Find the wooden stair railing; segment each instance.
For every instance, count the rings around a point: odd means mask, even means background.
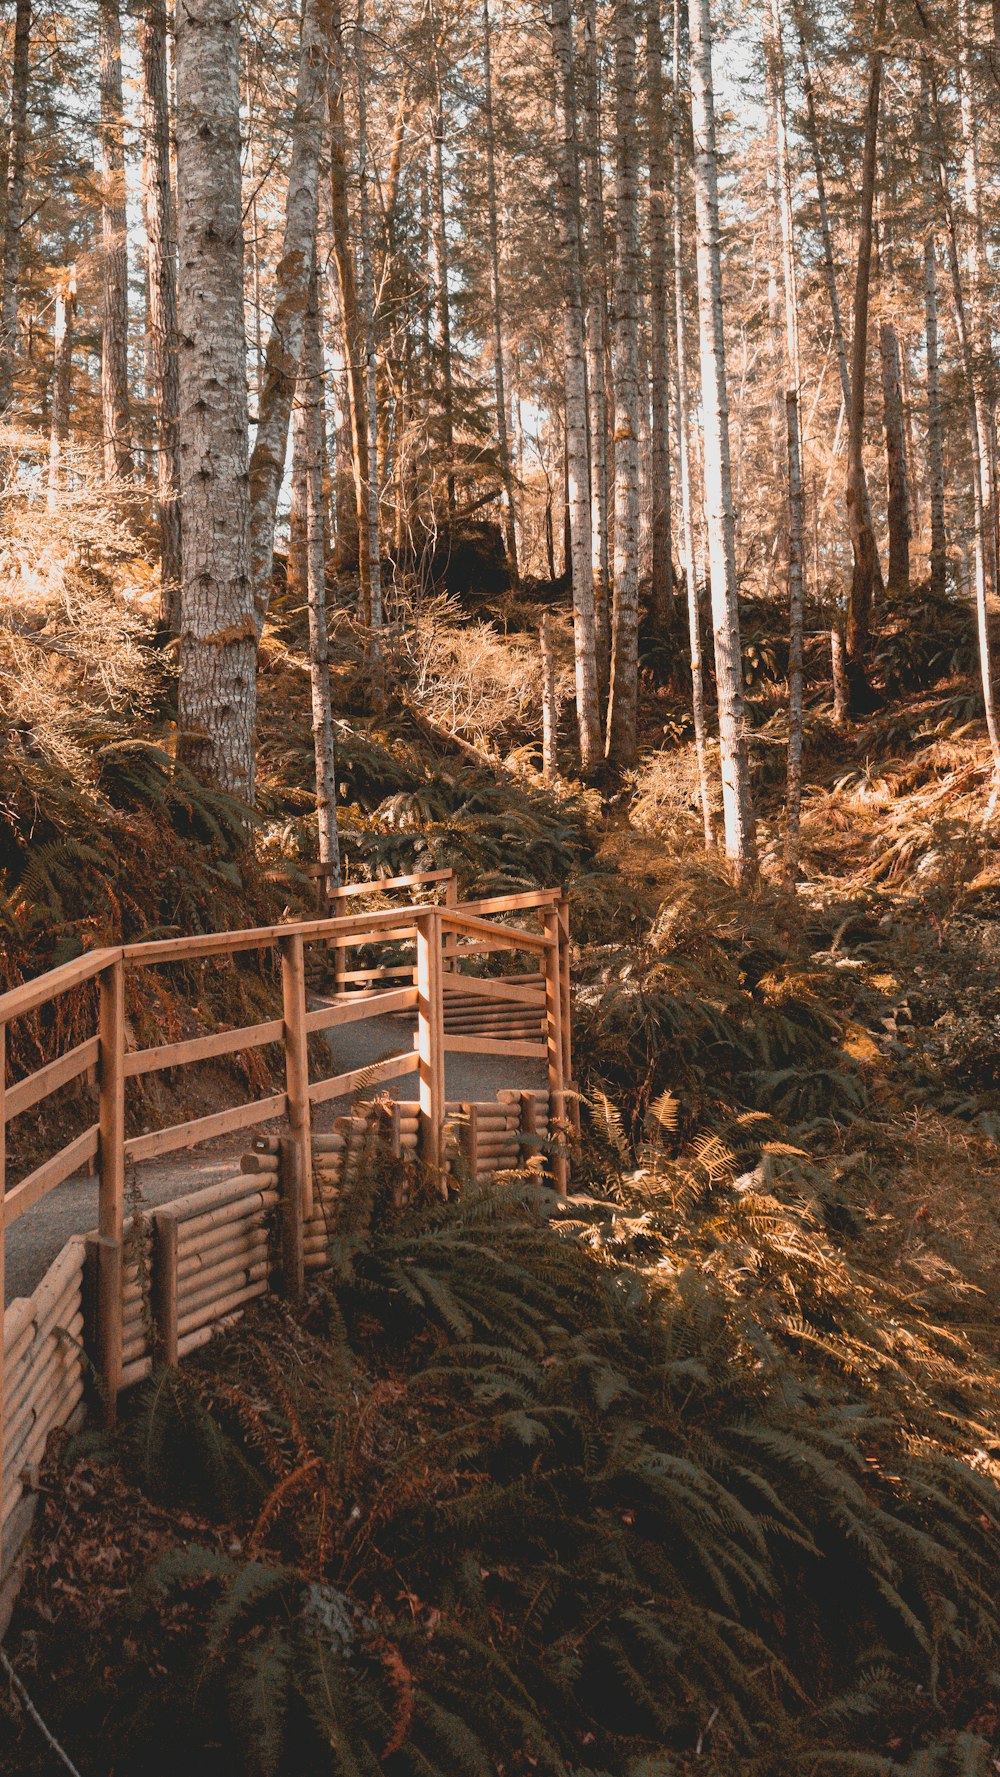
[[[246,930],[128,944],[94,950],[0,996],[0,1291],[3,1285],[7,1228],[82,1167],[98,1166],[98,1230],[91,1244],[96,1298],[88,1341],[109,1417],[113,1415],[123,1373],[123,1248],[126,1170],[130,1165],[277,1119],[288,1126],[282,1146],[298,1179],[299,1213],[308,1223],[314,1212],[312,1118],[317,1106],[416,1072],[421,1158],[430,1171],[445,1174],[446,1053],[486,1054],[543,1061],[548,1077],[550,1173],[556,1189],[565,1195],[575,1096],[566,1101],[571,1079],[568,901],[561,890],[542,890],[458,904],[453,873],[439,871],[372,884],[352,884],[338,894],[342,905],[364,891],[444,889],[444,905],[427,902]],[[280,958],[282,1015],[244,1027],[139,1049],[128,1049],[125,989],[129,971],[229,959],[251,951]],[[282,1090],[165,1128],[129,1136],[126,1132],[127,1081],[269,1045],[281,1046],[285,1064]],[[7,1181],[6,1130],[12,1120],[38,1110],[64,1086],[97,1074],[96,1118],[55,1153],[12,1184]],[[16,1019],[39,1014],[92,981],[98,986],[95,1032],[19,1081],[7,1085],[7,1029]],[[310,1080],[308,1037],[364,1018],[409,1012],[417,1015],[413,1042],[370,1066]],[[304,949],[312,943],[332,948],[340,960],[353,948],[389,956],[385,970],[337,971],[336,992],[325,1003],[309,1008]],[[527,957],[530,972],[514,977],[482,973],[491,958]],[[463,999],[479,1008],[477,1027],[450,1028],[445,1005],[461,1006]],[[3,1357],[0,1351],[0,1417],[3,1409]],[[534,918],[539,929],[505,921]],[[401,948],[413,957],[395,967]],[[401,984],[380,986],[403,973]]]

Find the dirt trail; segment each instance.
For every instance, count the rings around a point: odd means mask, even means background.
[[[63,1245],[73,1234],[89,1232],[97,1223],[98,1189],[96,1177],[76,1174],[27,1213],[7,1233],[5,1302],[32,1292]],[[136,1167],[131,1187],[140,1206],[151,1208],[231,1175],[252,1136],[243,1133]],[[537,1061],[457,1053],[446,1058],[446,1097],[450,1100],[491,1100],[499,1088],[544,1088],[545,1067]],[[412,1037],[413,1022],[405,1017],[378,1017],[342,1027],[327,1036],[335,1071],[344,1072],[368,1065],[407,1046]],[[418,1097],[415,1073],[381,1086],[377,1090],[404,1101]],[[334,1118],[349,1109],[349,1098],[322,1106],[315,1119],[317,1129],[329,1128]],[[278,1123],[258,1126],[252,1133],[277,1132]]]

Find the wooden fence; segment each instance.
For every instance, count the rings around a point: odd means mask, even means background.
[[[209,1337],[216,1323],[277,1283],[294,1295],[307,1272],[324,1264],[330,1207],[366,1138],[372,1111],[363,1108],[313,1136],[313,1114],[318,1106],[416,1074],[417,1097],[377,1111],[400,1158],[414,1157],[444,1184],[450,1169],[481,1177],[528,1160],[546,1165],[557,1190],[566,1192],[571,1125],[568,904],[558,889],[457,904],[451,871],[335,890],[338,906],[375,891],[442,892],[445,902],[386,907],[251,930],[132,944],[93,951],[0,997],[0,1287],[3,1283],[6,1229],[83,1167],[98,1170],[98,1227],[91,1236],[71,1238],[32,1296],[7,1308],[0,1362],[0,1573],[23,1539],[32,1478],[50,1431],[80,1416],[87,1375],[95,1375],[105,1415],[112,1418],[120,1391],[147,1375],[157,1354],[174,1363]],[[140,1049],[130,1046],[125,1011],[128,972],[229,961],[251,951],[280,970],[282,1014],[252,1025]],[[126,1082],[272,1045],[283,1051],[283,1089],[154,1131],[127,1133]],[[259,1137],[235,1177],[126,1221],[127,1167],[276,1120],[286,1133]],[[49,1158],[12,1183],[6,1175],[6,1129],[13,1119],[39,1113],[62,1087],[90,1077],[96,1082],[96,1117]],[[52,1016],[60,999],[89,983],[97,983],[97,1012],[94,1032],[20,1081],[7,1084],[7,1031],[17,1018]],[[311,1079],[309,1036],[389,1013],[416,1019],[396,1050],[368,1066]],[[543,1062],[547,1081],[545,1092],[503,1091],[489,1103],[448,1103],[444,1059],[450,1052]],[[306,947],[315,947],[334,989],[308,1003]],[[522,965],[514,974],[492,972],[497,961]]]

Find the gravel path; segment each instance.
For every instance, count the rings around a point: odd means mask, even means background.
[[[98,1188],[96,1176],[74,1175],[23,1216],[8,1233],[6,1247],[5,1302],[31,1293],[64,1244],[73,1234],[90,1232],[97,1224]],[[135,1169],[137,1200],[145,1207],[153,1207],[225,1178],[235,1170],[252,1137],[246,1132],[144,1164]],[[486,1101],[502,1088],[542,1089],[547,1081],[544,1065],[535,1061],[455,1053],[446,1057],[446,1098],[452,1101]],[[327,1038],[333,1059],[332,1071],[343,1072],[366,1066],[405,1047],[412,1041],[413,1021],[403,1016],[374,1018],[333,1030]],[[417,1099],[416,1073],[380,1086],[376,1089],[402,1101]],[[350,1108],[345,1098],[321,1107],[315,1119],[317,1129],[329,1128],[334,1118]],[[253,1134],[279,1130],[276,1124],[257,1126]]]

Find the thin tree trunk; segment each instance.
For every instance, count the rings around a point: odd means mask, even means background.
[[[28,133],[28,108],[32,11],[32,0],[16,0],[14,43],[11,73],[11,108],[3,237],[2,274],[0,278],[0,414],[9,406],[13,397],[17,359],[17,333]]]
[[[549,784],[556,782],[558,777],[558,750],[557,746],[558,710],[555,668],[551,632],[551,614],[546,611],[543,615],[540,628],[540,648],[542,691],[542,749],[544,781]]]
[[[993,346],[992,320],[987,301],[988,266],[983,215],[978,140],[979,122],[971,61],[971,19],[968,0],[958,0],[959,79],[966,221],[966,257],[968,292],[966,315],[975,381],[980,483],[983,517],[987,601],[991,604],[1000,589],[1000,564],[997,551],[996,440],[995,398],[996,364]]]
[[[797,392],[791,388],[786,395],[788,455],[789,528],[788,576],[789,588],[789,733],[787,760],[785,863],[789,877],[794,878],[798,873],[800,858],[803,738],[803,630],[804,608],[804,508],[801,463],[801,435]]]
[[[691,29],[691,120],[694,132],[694,206],[698,236],[698,320],[702,342],[702,406],[705,441],[705,522],[709,536],[710,571],[719,709],[719,739],[727,856],[738,883],[753,883],[757,877],[757,834],[750,785],[750,757],[742,697],[742,665],[735,555],[735,527],[726,386],[726,354],[719,230],[718,154],[716,150],[716,104],[712,82],[712,21],[709,0],[688,0]]]
[[[53,369],[50,390],[50,420],[47,487],[47,504],[50,511],[57,507],[59,494],[66,486],[65,447],[69,436],[72,399],[72,375],[77,286],[75,266],[70,268],[57,293],[56,300],[53,342]]]
[[[505,494],[505,531],[507,555],[514,584],[519,580],[515,518],[515,504],[507,419],[504,367],[502,302],[492,79],[491,28],[488,0],[482,0],[484,109],[490,266],[490,286],[493,332],[495,409],[501,477]]]
[[[692,116],[694,139],[699,317],[701,349],[705,471],[705,512],[709,541],[726,851],[737,882],[748,886],[756,880],[758,864],[743,691],[729,429],[722,291],[710,0],[689,0]]]
[[[984,710],[991,750],[995,786],[1000,779],[1000,717],[997,710],[989,624],[990,600],[996,582],[990,578],[991,559],[995,563],[995,534],[989,528],[983,495],[984,475],[981,444],[986,431],[983,418],[981,386],[976,371],[973,342],[967,314],[954,206],[949,185],[935,78],[926,61],[924,65],[933,102],[937,141],[935,145],[939,188],[944,213],[957,336],[968,404],[973,463],[973,495],[975,574],[977,625]]]
[[[898,598],[907,595],[910,587],[910,507],[907,472],[899,342],[895,327],[890,321],[882,321],[879,335],[887,461],[889,552],[888,571],[888,592]]]
[[[300,600],[307,595],[308,571],[307,551],[308,499],[308,464],[311,446],[308,429],[310,417],[307,411],[306,366],[306,341],[303,335],[303,357],[297,382],[292,417],[292,456],[290,481],[289,536],[286,563],[286,591],[291,599]]]
[[[445,175],[444,170],[445,116],[440,64],[440,49],[436,44],[434,55],[435,101],[432,149],[432,239],[437,299],[437,349],[440,360],[443,388],[443,412],[447,510],[450,519],[454,516],[456,503],[454,428],[454,386]]]
[[[692,503],[684,275],[684,231],[680,25],[682,0],[673,0],[673,210],[676,422],[691,664],[693,720],[700,795],[706,849],[711,851],[715,844],[714,821],[709,773],[704,694],[699,587]]]
[[[562,253],[565,410],[576,679],[576,697],[581,769],[586,773],[593,770],[600,759],[601,744],[596,655],[596,633],[592,568],[588,436],[580,235],[579,181],[575,120],[575,92],[569,0],[551,0],[551,31],[555,65],[560,237]]]
[[[928,420],[927,425],[927,451],[931,539],[930,550],[930,575],[932,592],[943,597],[947,585],[947,534],[946,527],[943,434],[941,410],[937,264],[937,245],[933,220],[936,198],[931,142],[930,106],[926,74],[921,75],[921,165],[925,199],[930,207],[923,257],[924,271],[923,281]]]
[[[200,779],[252,802],[254,793],[257,639],[250,554],[248,428],[242,225],[239,22],[227,0],[186,0],[178,13],[176,31],[177,143],[179,271],[179,394],[180,488],[184,516],[178,754]]]
[[[854,560],[846,623],[846,659],[852,715],[862,714],[872,705],[867,673],[867,657],[877,560],[876,541],[866,505],[863,456],[867,371],[867,353],[873,231],[873,218],[883,55],[880,40],[885,21],[886,0],[880,0],[874,24],[875,45],[870,56],[865,125],[850,387],[847,506]]]
[[[597,48],[596,0],[582,0],[583,47],[580,116],[586,199],[586,226],[584,264],[586,307],[586,351],[591,489],[591,550],[599,691],[603,696],[608,688],[610,668],[609,450],[606,358],[608,292]]]
[[[365,374],[365,336],[359,312],[349,205],[344,104],[344,60],[340,0],[330,0],[331,12],[328,99],[330,126],[330,211],[348,387],[358,543],[362,622],[370,623],[372,609],[367,514],[368,458],[368,431]]]
[[[620,766],[632,765],[636,756],[638,737],[638,618],[640,425],[638,277],[639,249],[637,202],[638,162],[636,126],[636,18],[634,0],[616,0],[613,17],[616,109],[616,270],[614,304],[615,469],[614,588],[612,623],[612,654],[607,743],[607,756]]]
[[[666,135],[660,0],[646,0],[646,92],[649,170],[649,209],[651,456],[651,615],[657,626],[666,627],[673,621],[673,560],[671,518],[669,311],[667,276],[667,208]]]
[[[378,433],[377,372],[370,213],[368,183],[367,106],[367,84],[364,9],[363,0],[359,0],[356,31],[356,62],[358,86],[359,158],[359,184],[361,283],[360,295],[366,364],[367,470],[365,517],[369,579],[367,621],[373,633],[381,628],[383,619],[381,577],[380,492]],[[377,703],[382,700],[377,687]]]
[[[104,474],[108,481],[132,476],[133,466],[128,371],[128,268],[121,41],[121,25],[118,0],[98,0],[98,21],[100,80],[101,213],[102,217],[101,283],[101,392]]]
[[[263,381],[258,408],[258,423],[250,467],[251,548],[258,636],[263,629],[270,598],[277,505],[287,454],[288,435],[317,235],[320,154],[323,143],[324,84],[326,76],[327,12],[322,0],[302,0],[297,98],[285,208],[282,254],[277,267],[274,311],[266,350]]]
[[[165,0],[147,0],[139,23],[143,82],[144,185],[148,299],[157,454],[157,500],[161,562],[161,621],[168,634],[177,635],[180,625],[181,528],[177,431],[178,409],[176,234],[170,158],[170,128],[167,61],[167,13]]]
[[[314,264],[309,281],[298,386],[298,402],[305,501],[305,551],[309,638],[311,710],[316,792],[318,857],[321,863],[332,867],[323,879],[327,894],[341,883],[341,873],[336,801],[336,766],[331,701],[326,595],[326,538],[324,518],[323,477],[325,432],[323,354],[319,322],[318,283]]]

